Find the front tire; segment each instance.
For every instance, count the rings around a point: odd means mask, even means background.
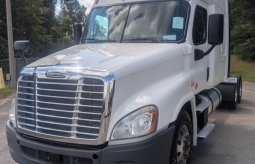
[[[177,121],[176,122],[176,128],[172,144],[171,151],[170,160],[170,164],[188,164],[190,163],[191,151],[193,143],[192,140],[193,132],[192,128],[192,124],[190,116],[188,112],[187,111],[183,111],[178,117]]]

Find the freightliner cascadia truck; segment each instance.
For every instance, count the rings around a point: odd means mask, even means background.
[[[24,55],[29,49],[29,41],[15,41],[14,50],[21,55],[25,65],[21,72],[17,82],[17,93],[11,107],[6,129],[9,148],[12,158],[17,162],[23,164],[189,164],[192,156],[192,147],[197,146],[198,139],[204,139],[214,130],[215,124],[208,122],[208,117],[217,107],[235,109],[242,98],[242,80],[240,76],[230,76],[230,8],[227,0],[96,0],[83,28],[81,24],[74,24],[74,46],[45,57],[31,64],[26,65]]]

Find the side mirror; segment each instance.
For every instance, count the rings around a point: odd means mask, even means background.
[[[13,45],[14,52],[19,53],[24,67],[27,65],[27,64],[24,54],[25,53],[29,51],[29,45],[30,41],[26,40],[22,40],[24,41],[15,41],[14,43],[14,47]]]
[[[209,16],[209,20],[208,35],[208,43],[212,45],[206,52],[204,52],[198,49],[195,49],[194,55],[195,53],[195,59],[193,60],[197,61],[200,60],[211,53],[211,52],[217,45],[221,45],[223,43],[224,35],[224,15],[222,14],[213,14]]]
[[[80,41],[82,34],[82,25],[80,24],[74,24],[74,28],[73,26],[74,30],[74,44],[77,45],[81,42]]]
[[[21,40],[23,41],[15,41],[14,44],[14,48],[13,46],[14,52],[21,53],[25,53],[29,51],[29,45],[30,41],[26,40]]]
[[[208,43],[214,46],[219,45],[223,43],[224,29],[224,15],[222,14],[213,14],[209,16],[209,20],[208,33]]]

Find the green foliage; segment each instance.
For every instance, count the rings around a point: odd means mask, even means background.
[[[3,59],[9,58],[8,57],[8,44],[7,40],[3,38],[0,36],[0,60]]]
[[[76,23],[82,23],[84,24],[86,17],[86,13],[85,15],[86,9],[87,8],[81,5],[80,4],[78,0],[61,0],[61,6],[62,10],[61,11],[57,17],[58,22],[61,28],[60,30],[64,37],[63,40],[65,45],[70,45],[70,39],[73,40],[73,25]]]
[[[255,18],[254,20],[255,14],[255,0],[230,0],[231,4],[232,12],[232,42],[231,47],[233,55],[234,54],[245,60],[255,60]]]
[[[73,45],[73,24],[78,23],[84,22],[86,15],[86,7],[80,5],[79,0],[67,0],[61,1],[63,9],[57,16],[55,10],[58,0],[12,0],[12,12],[13,32],[14,40],[30,40],[30,50],[26,57],[42,57],[50,54]],[[0,0],[0,60],[8,58],[7,32],[5,0]]]

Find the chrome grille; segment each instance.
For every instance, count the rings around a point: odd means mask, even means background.
[[[77,80],[61,79],[39,78],[34,75],[26,76],[28,75],[24,75],[19,78],[18,84],[17,105],[17,123],[19,128],[35,132],[36,133],[68,138],[76,138],[94,140],[98,138],[100,131],[101,121],[103,112],[105,84],[103,80],[99,78],[84,77]]]

